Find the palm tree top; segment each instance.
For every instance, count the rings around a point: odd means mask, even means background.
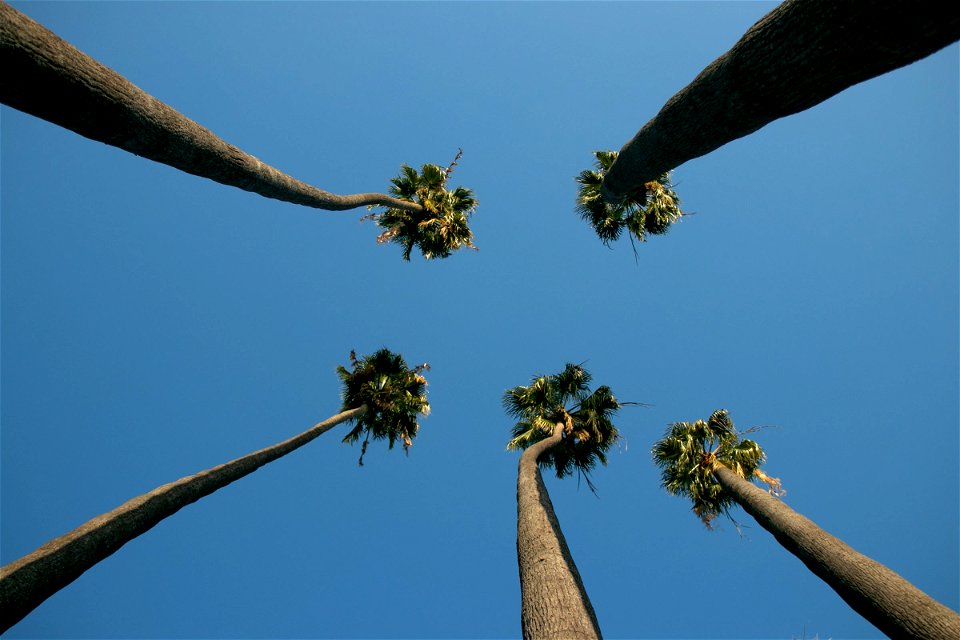
[[[642,189],[615,205],[608,204],[603,198],[600,191],[604,177],[619,155],[616,151],[594,151],[595,160],[594,169],[582,171],[576,178],[578,189],[576,209],[580,216],[592,226],[602,242],[607,245],[619,238],[625,228],[632,238],[643,242],[648,234],[665,234],[674,222],[684,215],[680,208],[680,200],[673,188],[669,171],[660,175],[656,180],[645,183]]]
[[[431,164],[424,164],[419,172],[403,163],[399,176],[391,179],[390,193],[398,199],[418,203],[422,209],[418,211],[391,208],[363,217],[374,220],[384,230],[377,238],[378,243],[392,242],[403,246],[403,259],[409,261],[413,248],[418,246],[425,259],[446,258],[462,247],[477,249],[472,241],[473,236],[468,223],[478,204],[471,190],[460,186],[448,191],[446,182],[463,153],[461,148],[451,164],[446,168]]]
[[[507,445],[507,450],[524,449],[551,436],[557,424],[563,424],[562,440],[559,445],[547,450],[539,459],[540,467],[553,467],[559,479],[578,471],[592,488],[588,475],[598,462],[606,466],[606,453],[619,437],[619,432],[612,422],[613,415],[620,406],[609,387],[601,386],[590,392],[591,375],[579,365],[568,364],[559,374],[534,376],[528,386],[518,386],[506,391],[503,397],[503,405],[507,413],[518,420],[512,429],[512,438]]]
[[[757,479],[768,484],[771,493],[780,496],[784,494],[779,480],[766,475],[760,468],[766,457],[760,446],[753,440],[741,438],[726,410],[716,410],[706,421],[673,423],[666,431],[665,436],[651,449],[654,461],[661,470],[661,484],[670,494],[684,496],[692,500],[694,512],[708,528],[712,528],[712,521],[719,515],[730,517],[729,510],[735,503],[713,476],[713,469],[720,464],[747,480]]]
[[[354,351],[350,352],[351,368],[337,366],[337,373],[343,384],[343,411],[365,406],[367,410],[354,418],[354,428],[343,438],[343,442],[352,444],[364,436],[359,463],[363,465],[363,457],[370,439],[387,439],[391,450],[397,441],[402,441],[404,450],[408,451],[419,430],[417,415],[429,416],[430,406],[426,397],[427,380],[420,373],[429,369],[429,364],[422,364],[412,368],[408,367],[402,356],[383,348],[368,356],[358,358]]]

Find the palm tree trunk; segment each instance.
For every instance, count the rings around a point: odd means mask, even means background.
[[[926,57],[960,38],[960,14],[947,3],[911,2],[904,0],[788,0],[760,20],[727,52],[704,69],[690,84],[670,99],[655,116],[624,147],[603,180],[601,192],[607,202],[618,202],[642,189],[645,183],[685,162],[708,153],[733,140],[748,135],[776,119],[808,109],[851,86]]]
[[[0,1],[0,66],[3,70],[3,81],[0,85],[0,102],[73,131],[81,135],[199,176],[275,199],[325,210],[344,210],[369,205],[382,205],[414,212],[423,210],[419,204],[376,193],[336,195],[298,181],[224,141],[211,132],[145,92],[114,71],[102,65],[28,17]]]
[[[960,637],[960,616],[918,589],[895,572],[853,549],[780,501],[718,463],[712,471],[719,483],[760,525],[771,533],[781,545],[797,557],[815,574],[827,583],[858,613],[890,638],[914,638],[952,640]]]
[[[336,415],[285,441],[218,466],[161,486],[85,523],[76,529],[47,543],[28,555],[0,568],[0,633],[14,625],[52,595],[76,579],[83,573],[127,543],[186,506],[216,491],[306,444],[336,425],[361,415],[367,410],[366,404]]]
[[[527,448],[521,456],[519,463],[517,492],[518,512],[518,527],[517,544],[522,602],[521,618],[523,638],[527,640],[588,638],[601,638],[596,616],[562,532],[536,460],[542,454],[562,441],[563,424],[557,424],[552,436]]]

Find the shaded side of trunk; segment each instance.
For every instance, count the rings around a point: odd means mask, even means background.
[[[788,0],[760,20],[726,53],[705,68],[690,84],[675,95],[623,148],[603,181],[602,196],[610,203],[640,191],[645,183],[685,162],[708,153],[729,142],[752,133],[776,119],[808,109],[851,86],[923,58],[960,39],[960,14],[947,3],[911,2],[904,0]]]
[[[774,536],[781,545],[797,557],[814,573],[838,593],[849,606],[889,637],[952,640],[960,637],[960,615],[935,600],[890,569],[853,549],[780,501],[725,467],[718,465],[714,470],[715,478],[757,522]]]
[[[522,604],[521,619],[524,640],[597,638],[601,636],[596,616],[562,532],[537,463],[539,456],[562,440],[562,425],[558,424],[552,436],[529,447],[521,456],[519,463],[517,492],[518,512],[518,527],[517,544]]]
[[[214,134],[143,91],[123,77],[94,60],[28,17],[0,1],[0,66],[3,70],[3,81],[0,85],[0,102],[73,131],[81,135],[196,175],[282,201],[327,210],[344,210],[369,205],[381,205],[411,211],[423,210],[418,204],[375,193],[342,196],[330,193],[296,180],[222,140]]]
[[[362,414],[367,410],[365,405],[336,415],[285,441],[218,466],[159,487],[85,523],[76,529],[45,544],[33,552],[0,569],[0,633],[18,622],[49,597],[76,579],[83,573],[130,541],[186,506],[243,477],[306,444],[336,425]]]

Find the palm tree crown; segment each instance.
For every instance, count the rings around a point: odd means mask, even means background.
[[[722,465],[747,480],[759,479],[769,485],[771,493],[779,496],[784,494],[779,480],[766,475],[759,467],[765,460],[765,453],[754,440],[740,438],[726,410],[717,410],[705,421],[675,423],[668,428],[663,439],[656,443],[652,451],[654,461],[661,469],[662,486],[673,495],[681,495],[692,499],[694,512],[709,529],[713,520],[721,514],[729,516],[729,508],[735,503],[713,476],[715,465]]]
[[[591,487],[588,474],[598,462],[606,465],[606,453],[619,437],[619,432],[612,422],[612,416],[620,406],[609,387],[601,386],[589,393],[590,374],[579,365],[568,364],[560,374],[534,377],[529,386],[518,386],[504,392],[503,405],[508,414],[519,419],[512,429],[513,437],[507,445],[507,449],[524,449],[552,435],[557,424],[563,424],[563,436],[560,444],[544,452],[539,461],[540,467],[554,467],[558,479],[570,475],[575,471],[581,473]]]
[[[422,211],[412,211],[395,208],[388,208],[382,212],[369,215],[364,219],[373,219],[384,230],[377,238],[378,243],[394,242],[403,246],[403,259],[409,261],[413,247],[419,247],[425,259],[448,257],[456,250],[462,247],[476,248],[472,242],[472,233],[467,223],[478,203],[470,189],[459,186],[452,190],[446,190],[446,182],[462,154],[460,150],[451,165],[445,169],[433,164],[424,164],[420,172],[405,164],[401,166],[401,175],[391,179],[390,193],[399,199],[420,204]]]
[[[417,414],[428,415],[431,409],[426,397],[427,380],[420,373],[430,368],[426,363],[409,369],[401,355],[392,353],[387,349],[382,349],[369,356],[358,358],[354,352],[350,352],[351,370],[339,365],[337,372],[343,384],[343,411],[366,405],[367,410],[354,418],[355,426],[342,440],[346,443],[355,443],[364,435],[364,441],[361,448],[360,465],[370,439],[387,439],[391,449],[399,439],[407,452],[418,432]]]
[[[684,214],[679,207],[681,201],[672,188],[669,172],[661,174],[655,181],[645,183],[643,190],[625,199],[617,205],[608,204],[602,197],[600,190],[604,177],[618,156],[616,151],[595,151],[595,169],[582,171],[575,180],[579,183],[576,209],[583,219],[589,222],[603,243],[607,245],[618,239],[624,228],[640,241],[645,241],[647,234],[665,234],[671,225]]]

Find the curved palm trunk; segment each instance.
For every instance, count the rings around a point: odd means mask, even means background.
[[[924,593],[893,571],[853,549],[780,501],[720,464],[713,469],[713,474],[726,491],[764,528],[774,535],[779,543],[798,558],[815,574],[827,583],[858,613],[890,638],[913,638],[953,640],[960,637],[960,616]]]
[[[561,442],[563,425],[558,423],[552,436],[527,448],[521,456],[519,463],[517,492],[518,512],[518,527],[517,544],[522,602],[521,621],[524,640],[592,638],[601,638],[596,616],[567,545],[537,464],[540,455]]]
[[[642,189],[645,183],[685,162],[708,153],[729,142],[749,134],[775,120],[809,108],[855,84],[919,60],[960,38],[960,14],[947,3],[880,0],[871,3],[854,0],[788,0],[756,23],[729,51],[710,64],[687,86],[669,100],[658,113],[623,148],[603,181],[601,193],[607,202],[618,202]]]
[[[376,193],[336,195],[298,181],[222,140],[214,134],[143,91],[123,77],[80,51],[28,17],[0,1],[0,66],[3,70],[3,80],[0,84],[0,102],[73,131],[81,135],[196,175],[282,201],[327,210],[344,210],[369,205],[382,205],[409,211],[422,211],[419,204]]]
[[[161,486],[85,523],[76,529],[47,543],[28,555],[0,568],[0,633],[18,622],[49,597],[73,581],[83,573],[130,541],[186,506],[216,491],[306,444],[336,425],[363,414],[368,408],[364,405],[336,415],[285,441],[218,466]]]

